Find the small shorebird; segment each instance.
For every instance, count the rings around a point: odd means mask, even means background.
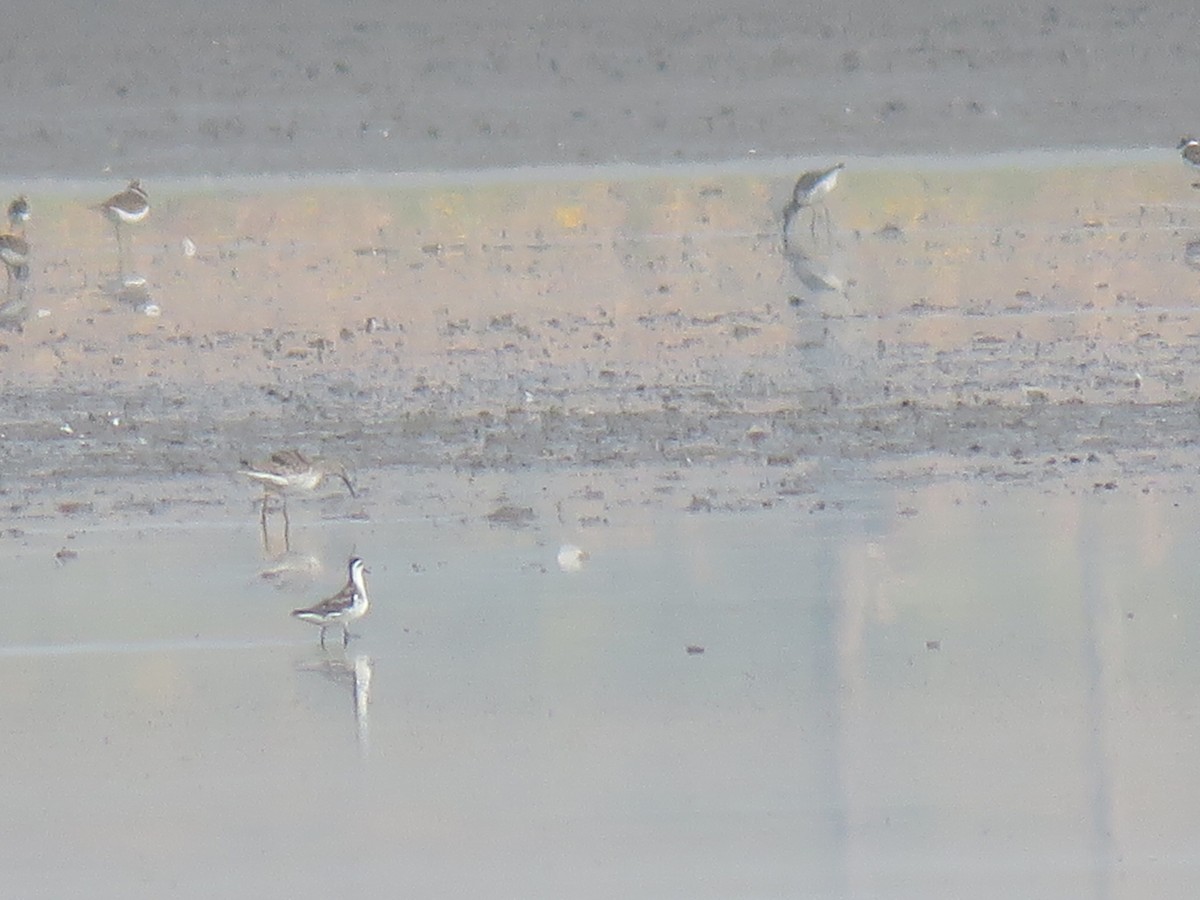
[[[349,560],[349,575],[346,585],[336,594],[311,607],[293,610],[291,616],[321,627],[320,642],[323,649],[325,645],[325,630],[332,625],[340,625],[343,632],[343,646],[347,646],[349,639],[348,624],[362,617],[369,609],[369,600],[364,578],[365,564],[361,558],[354,557]]]
[[[10,223],[14,229],[19,227],[23,235],[25,224],[31,216],[30,206],[25,195],[21,195],[13,200],[10,204],[7,212]]]
[[[25,236],[25,222],[29,220],[30,213],[28,203],[25,197],[21,196],[12,201],[8,209],[8,216],[12,232],[0,234],[0,259],[6,267],[8,292],[11,293],[13,281],[27,281],[29,273],[29,246]]]
[[[104,214],[113,224],[118,246],[119,263],[122,273],[124,264],[124,248],[121,229],[122,224],[137,224],[146,218],[150,210],[148,194],[142,187],[139,180],[133,179],[125,190],[109,198],[94,208]]]
[[[1200,141],[1193,137],[1185,136],[1180,141],[1177,148],[1181,153],[1183,160],[1192,167],[1200,170]],[[1196,182],[1192,184],[1192,188],[1200,188],[1200,182]]]
[[[298,493],[307,493],[313,491],[328,477],[338,477],[343,481],[352,497],[356,497],[356,492],[343,464],[316,458],[311,459],[294,449],[275,452],[261,463],[252,464],[243,460],[239,473],[262,485],[264,491],[262,500],[260,520],[265,545],[267,536],[267,512],[269,500],[272,495],[280,498],[284,520],[285,549],[290,549],[290,523],[287,507],[287,495]]]
[[[816,225],[816,204],[823,201],[825,197],[836,185],[840,171],[844,168],[844,163],[839,163],[827,169],[807,172],[801,175],[794,186],[792,198],[783,211],[783,221],[784,243],[787,244],[788,233],[793,217],[803,208],[812,208],[812,218],[810,229],[814,237]],[[824,209],[827,230],[830,222],[828,208]]]

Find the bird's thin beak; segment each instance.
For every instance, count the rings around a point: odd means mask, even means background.
[[[344,475],[339,475],[345,484],[352,498],[356,498],[357,496],[356,492],[348,476]]]

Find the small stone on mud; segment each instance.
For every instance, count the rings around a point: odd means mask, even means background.
[[[521,507],[509,504],[503,504],[485,516],[486,520],[493,524],[514,527],[524,527],[532,523],[536,517],[531,507]]]
[[[1200,270],[1200,240],[1195,240],[1188,243],[1185,248],[1184,254],[1185,264],[1190,268],[1196,270]]]
[[[685,648],[687,655],[702,655],[705,651],[705,647],[698,645],[687,645]]]
[[[760,426],[752,426],[745,432],[745,437],[752,445],[757,445],[767,438],[770,433],[767,428]]]

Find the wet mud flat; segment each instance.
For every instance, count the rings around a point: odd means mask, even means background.
[[[283,445],[333,453],[355,468],[447,465],[466,471],[493,468],[754,463],[783,483],[792,469],[829,469],[837,479],[933,453],[959,460],[961,474],[1026,479],[1091,464],[1107,474],[1188,458],[1198,390],[1193,254],[1200,212],[1182,173],[1155,158],[1093,159],[1086,165],[1036,158],[960,167],[851,165],[829,204],[829,224],[799,216],[785,244],[779,218],[795,166],[544,174],[524,180],[235,184],[216,191],[185,184],[154,187],[155,213],[131,238],[130,272],[119,280],[113,235],[77,192],[39,197],[31,233],[34,275],[6,305],[8,330],[0,333],[5,490],[95,478],[232,472],[240,459]]]

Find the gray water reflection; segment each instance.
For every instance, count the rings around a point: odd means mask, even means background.
[[[0,863],[15,894],[136,893],[315,895],[348,890],[446,896],[882,897],[1141,896],[1187,896],[1196,868],[1192,721],[1200,672],[1187,640],[1200,624],[1190,588],[1196,581],[1196,512],[1167,490],[1102,492],[946,484],[845,494],[819,506],[784,498],[753,513],[685,513],[674,507],[615,506],[606,525],[572,536],[590,555],[579,571],[561,572],[554,559],[563,536],[552,514],[523,529],[489,527],[484,517],[322,523],[320,557],[336,559],[350,542],[371,563],[373,606],[348,654],[319,652],[309,629],[286,615],[298,599],[262,582],[254,522],[132,534],[81,529],[72,543],[77,559],[56,567],[53,535],[7,544],[4,567],[12,596],[46,599],[10,607],[0,664],[7,689],[0,700],[6,730]],[[503,477],[512,500],[552,506],[562,485],[532,475]]]
[[[298,671],[319,673],[335,684],[346,687],[350,696],[357,743],[364,758],[369,753],[370,733],[369,716],[371,679],[373,671],[373,661],[367,654],[357,653],[348,658],[344,655],[337,657],[323,653],[320,658],[300,662],[297,666]]]
[[[20,332],[29,317],[30,308],[23,284],[21,289],[15,293],[16,295],[0,303],[0,330]]]
[[[128,275],[111,279],[105,283],[102,292],[105,298],[116,305],[130,309],[137,313],[151,317],[158,317],[161,313],[161,309],[154,299],[145,278],[138,276]]]

